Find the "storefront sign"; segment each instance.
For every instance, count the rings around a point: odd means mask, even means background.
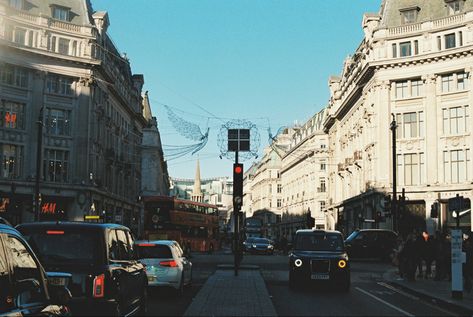
[[[46,214],[54,214],[56,211],[56,203],[54,202],[45,202],[47,203],[43,203],[41,207],[41,213]]]

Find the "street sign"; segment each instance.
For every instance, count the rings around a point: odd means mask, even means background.
[[[463,235],[462,230],[458,229],[451,230],[451,282],[452,298],[463,298],[463,277],[462,268],[466,258],[464,253],[462,251],[462,247]]]

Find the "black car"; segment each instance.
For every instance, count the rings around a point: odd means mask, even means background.
[[[354,230],[345,241],[348,254],[351,258],[374,258],[386,261],[390,259],[390,255],[397,246],[397,235],[394,231],[382,229],[363,229],[359,230]]]
[[[71,297],[70,293],[66,286],[72,275],[65,273],[46,273],[38,259],[28,244],[24,239],[19,232],[10,226],[0,224],[0,316],[70,316],[68,307],[66,306]]]
[[[69,287],[73,297],[69,305],[73,315],[125,315],[142,313],[146,310],[147,290],[147,278],[145,269],[143,264],[136,260],[131,232],[127,227],[115,224],[108,224],[77,222],[43,222],[39,223],[22,224],[17,227],[30,244],[48,271],[66,271],[72,273],[72,281]]]
[[[307,284],[318,283],[330,283],[340,288],[344,291],[348,291],[350,287],[350,265],[347,254],[345,250],[343,238],[341,233],[337,231],[329,231],[310,229],[297,230],[293,243],[293,248],[289,256],[289,287],[294,288],[303,283]]]
[[[270,239],[262,238],[251,237],[249,238],[243,242],[244,246],[246,252],[254,254],[267,254],[272,255],[274,252],[274,246]]]

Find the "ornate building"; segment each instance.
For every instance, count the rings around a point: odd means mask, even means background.
[[[0,216],[5,216],[14,223],[34,221],[36,213],[34,209],[35,183],[37,172],[40,180],[40,219],[56,219],[83,220],[85,215],[99,215],[109,221],[117,222],[136,228],[141,207],[137,199],[140,195],[142,174],[141,153],[143,129],[149,126],[150,120],[144,117],[142,91],[144,82],[143,75],[132,75],[129,60],[119,53],[107,33],[109,22],[108,13],[94,11],[89,1],[83,0],[39,0],[0,0],[0,153],[2,161],[0,172],[1,205]],[[35,167],[38,159],[40,170]]]
[[[465,204],[469,204],[473,195],[473,167],[471,157],[471,149],[473,144],[471,106],[473,99],[471,80],[473,44],[473,2],[461,0],[383,0],[379,14],[365,14],[362,23],[365,37],[353,55],[346,59],[341,77],[331,77],[329,81],[331,97],[324,126],[329,138],[330,167],[329,171],[330,209],[339,212],[339,228],[348,233],[357,227],[392,227],[392,217],[384,205],[384,197],[393,193],[393,169],[392,140],[390,125],[394,118],[396,122],[396,152],[397,192],[405,191],[405,201],[399,213],[399,229],[406,232],[415,229],[427,230],[431,234],[454,224],[448,206],[448,199],[460,194],[466,198]],[[463,226],[470,226],[471,212],[460,220]],[[438,202],[440,206],[439,218],[432,211]]]

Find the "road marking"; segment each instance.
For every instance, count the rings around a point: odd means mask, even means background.
[[[388,306],[393,309],[394,309],[403,314],[410,317],[414,317],[415,315],[409,313],[397,307],[370,293],[358,287],[356,287],[357,290],[371,297]]]
[[[394,291],[398,293],[414,300],[420,300],[420,298],[413,295],[407,293],[401,290],[397,289],[393,286],[385,283],[383,282],[378,282],[377,284],[381,286],[385,287]],[[453,316],[457,316],[455,314],[450,311],[448,311],[430,303],[424,300],[422,301],[425,305],[438,310],[447,315]]]

